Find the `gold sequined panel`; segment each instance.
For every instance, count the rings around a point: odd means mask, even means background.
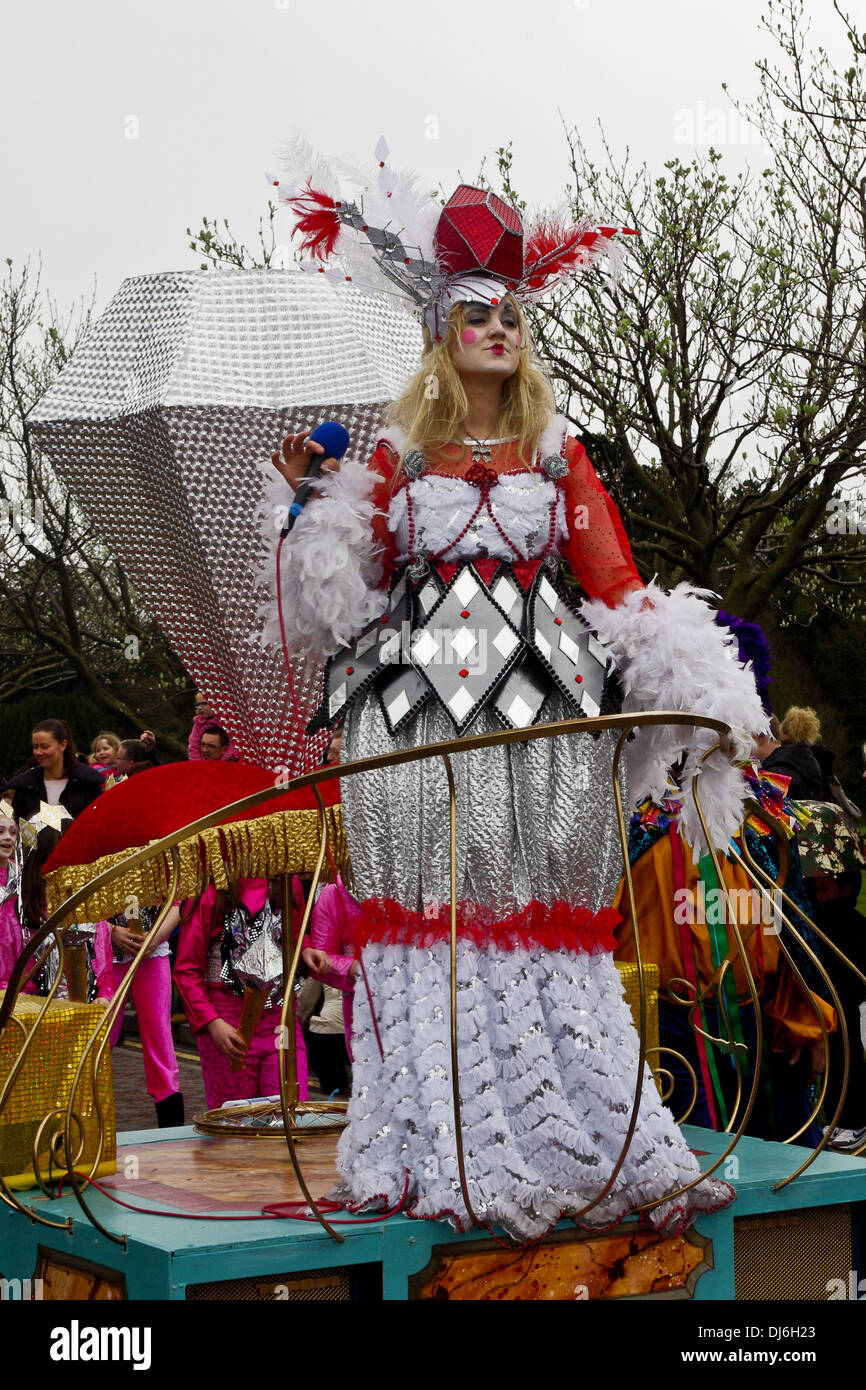
[[[7,1104],[0,1117],[0,1170],[7,1182],[16,1187],[36,1185],[33,1168],[33,1142],[43,1118],[55,1109],[63,1109],[45,1128],[39,1146],[39,1166],[43,1177],[49,1177],[49,1146],[52,1135],[63,1132],[65,1114],[76,1069],[87,1042],[106,1012],[101,1004],[78,1004],[65,1001],[52,1001],[30,1047]],[[83,1151],[75,1154],[76,1168],[88,1170],[97,1151],[99,1122],[96,1101],[101,1109],[105,1131],[99,1172],[113,1172],[117,1164],[114,1103],[110,1049],[106,1049],[98,1074],[95,1095],[92,1078],[85,1073],[77,1090],[76,1109],[84,1130]],[[12,1016],[0,1040],[0,1080],[5,1079],[15,1062],[25,1037],[31,1033],[44,999],[33,996],[18,997]],[[74,1127],[79,1146],[82,1139]],[[56,1161],[52,1173],[57,1176]]]
[[[658,997],[660,978],[660,971],[658,965],[646,963],[643,968],[647,1008],[647,1030],[644,1044],[647,1049],[659,1048]],[[634,963],[616,962],[623,982],[626,1001],[630,1006],[637,1031],[641,1032],[640,995],[638,980],[638,968]]]

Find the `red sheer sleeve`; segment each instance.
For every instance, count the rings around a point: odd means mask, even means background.
[[[563,556],[589,598],[603,600],[608,607],[614,607],[629,592],[642,589],[644,585],[635,567],[629,543],[617,509],[595,472],[584,448],[575,438],[568,438],[566,449],[569,471],[562,483],[570,538],[562,547]]]
[[[395,564],[397,552],[396,538],[389,528],[388,519],[389,507],[394,490],[393,481],[399,466],[399,458],[387,444],[379,444],[370,460],[369,467],[376,477],[372,499],[376,510],[373,519],[373,532],[383,569],[381,585],[385,588],[389,588]]]

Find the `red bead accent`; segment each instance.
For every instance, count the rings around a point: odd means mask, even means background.
[[[461,613],[461,618],[466,619],[470,617],[470,613],[469,610],[463,610]]]
[[[576,683],[582,683],[583,679],[582,675],[578,675],[574,678],[576,679]]]
[[[467,669],[461,669],[459,673],[461,678],[467,678],[469,673]]]
[[[558,618],[555,618],[555,624],[561,627],[562,623],[562,622],[561,618],[556,617]]]
[[[389,614],[384,614],[379,621],[383,624],[387,623],[389,620]]]
[[[463,479],[478,487],[481,494],[476,508],[461,531],[438,552],[427,557],[429,563],[434,564],[450,550],[458,546],[485,508],[496,530],[520,562],[527,563],[529,559],[510,538],[501,525],[490,505],[489,491],[501,475],[477,462],[463,475]],[[556,510],[561,480],[556,480],[556,492],[550,507],[550,521],[546,545],[540,555],[534,558],[540,563],[554,547],[556,532]],[[408,554],[410,563],[418,558],[415,552],[415,529],[412,502],[411,487],[407,479],[405,484],[407,498]],[[440,336],[435,341],[442,341]]]
[[[369,227],[365,225],[365,226],[362,227],[362,232],[364,233],[368,232],[369,228]]]
[[[351,676],[354,672],[354,667],[347,667],[346,670],[346,674],[347,676]]]
[[[497,306],[500,302],[498,298],[492,298],[490,302],[492,306]]]
[[[480,462],[475,462],[465,475],[465,480],[478,487],[486,494],[492,486],[496,484],[498,476],[495,470],[488,468]]]

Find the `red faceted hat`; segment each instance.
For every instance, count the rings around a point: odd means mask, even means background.
[[[461,185],[450,198],[442,212],[435,235],[436,259],[448,275],[485,272],[504,281],[518,283],[523,276],[524,262],[523,226],[516,212],[492,192]]]

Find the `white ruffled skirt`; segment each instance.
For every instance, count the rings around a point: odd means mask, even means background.
[[[655,1202],[700,1176],[700,1169],[645,1068],[638,1120],[624,1163],[604,1194],[626,1140],[637,1079],[638,1039],[616,967],[609,953],[483,948],[461,941],[458,957],[458,1052],[464,1158],[470,1200],[476,1217],[522,1241],[538,1240],[564,1215],[590,1227],[607,1227],[644,1203]],[[427,949],[394,945],[367,946],[363,957],[376,1014],[375,1028],[368,996],[360,981],[355,993],[353,1086],[348,1126],[339,1144],[340,1197],[352,1208],[398,1204],[408,1183],[408,1210],[418,1217],[447,1217],[464,1229],[470,1225],[458,1175],[451,1080],[449,958],[447,941]],[[651,1209],[651,1223],[671,1233],[690,1223],[697,1210],[713,1210],[732,1200],[729,1185],[712,1179]]]

